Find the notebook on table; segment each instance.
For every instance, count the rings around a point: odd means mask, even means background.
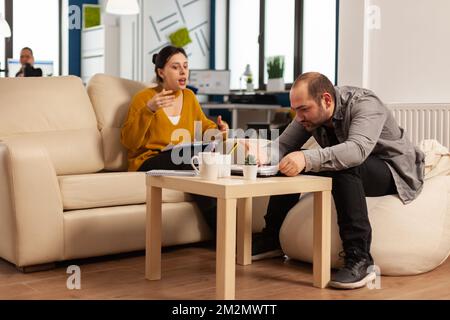
[[[268,177],[275,176],[278,174],[279,168],[278,170],[278,165],[263,165],[258,167],[257,171],[257,175],[260,177]],[[243,165],[238,165],[236,164],[231,166],[231,173],[234,175],[243,175]]]
[[[192,170],[164,170],[159,169],[155,170],[151,170],[147,172],[147,175],[152,176],[181,176],[190,177],[197,176],[197,175],[196,171]]]

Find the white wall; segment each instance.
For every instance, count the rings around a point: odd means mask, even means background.
[[[227,51],[226,47],[227,35],[227,10],[226,1],[220,0],[216,2],[216,11],[215,15],[216,19],[215,42],[216,42],[215,53],[215,68],[220,70],[226,68],[226,57]]]
[[[303,65],[302,72],[308,72],[313,71],[320,72],[325,75],[334,83],[336,72],[335,60],[336,48],[336,0],[304,0],[303,43]],[[292,51],[293,54],[293,46]]]
[[[450,101],[450,21],[447,16],[450,11],[450,1],[446,0],[425,1],[421,0],[367,0],[363,1],[353,0],[340,0],[340,10],[339,79],[338,84],[343,85],[347,84],[363,86],[373,90],[387,103],[445,103]]]
[[[390,102],[450,102],[450,21],[448,17],[450,10],[450,0],[434,0],[430,1],[418,0],[372,0],[370,5],[378,5],[381,10],[381,29],[370,31],[369,50],[369,65],[368,86],[381,93],[384,99]]]
[[[180,1],[170,0],[163,2],[159,0],[139,0],[141,12],[137,17],[120,17],[121,59],[121,76],[135,80],[147,82],[151,82],[155,78],[152,56],[169,43],[169,35],[183,27],[188,28],[192,42],[185,47],[191,69],[207,69],[209,65],[209,57],[210,45],[209,41],[210,23],[210,4],[208,0],[191,1],[187,0]]]
[[[137,69],[137,63],[138,59],[137,50],[137,34],[138,16],[122,16],[120,19],[120,76],[124,78],[136,80],[143,80],[138,77],[139,72]]]
[[[340,0],[339,17],[339,30],[338,53],[338,64],[337,68],[338,76],[338,85],[350,85],[359,87],[363,86],[364,44],[364,0]]]
[[[259,20],[260,0],[230,0],[229,13],[230,18],[229,25],[229,55],[230,83],[231,89],[243,89],[245,85],[243,74],[246,69],[246,65],[249,64],[253,75],[253,81],[255,88],[259,87],[259,73],[259,63],[258,65],[259,50],[258,37],[260,33]]]
[[[144,0],[138,0],[139,5],[141,10],[139,15],[127,16],[122,16],[119,18],[120,34],[120,77],[143,82],[144,80],[145,71],[143,65],[143,61],[144,53],[143,48],[142,31],[143,33],[142,27],[144,16]]]
[[[5,42],[3,37],[0,37],[0,69],[5,69]],[[0,16],[1,14],[4,18],[4,0],[0,0]],[[4,77],[4,73],[0,73],[0,77]]]
[[[61,75],[66,77],[69,73],[69,33],[68,26],[69,20],[68,22],[69,8],[69,0],[62,0],[62,25],[60,26],[62,35],[61,51]]]

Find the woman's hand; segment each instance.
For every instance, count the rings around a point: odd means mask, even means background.
[[[148,101],[147,106],[152,112],[156,112],[158,110],[162,108],[165,108],[172,107],[174,103],[175,99],[175,95],[174,95],[172,90],[167,90],[163,89],[160,93],[156,94],[152,99]]]
[[[218,128],[221,132],[225,132],[229,130],[229,125],[224,121],[223,121],[221,116],[219,115],[217,119],[217,124]]]

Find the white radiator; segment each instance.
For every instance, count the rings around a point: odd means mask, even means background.
[[[397,104],[387,105],[393,112],[395,118],[401,127],[404,128],[410,140],[416,145],[422,140],[427,139],[434,139],[439,141],[443,145],[450,149],[450,104]]]

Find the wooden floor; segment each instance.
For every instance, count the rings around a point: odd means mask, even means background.
[[[215,294],[215,251],[211,246],[198,245],[193,246],[164,249],[162,257],[162,281],[147,281],[144,277],[144,253],[140,252],[131,254],[60,263],[55,270],[26,274],[18,272],[13,265],[0,259],[0,299],[202,299],[213,299]],[[319,289],[312,287],[312,269],[310,264],[277,258],[254,262],[251,266],[236,266],[236,299],[399,299],[450,299],[450,259],[432,272],[416,276],[400,277],[381,277],[381,289],[372,290],[365,288],[349,291],[342,291],[330,289]],[[66,269],[71,263],[81,267],[81,290],[67,290],[66,283],[68,276]]]

